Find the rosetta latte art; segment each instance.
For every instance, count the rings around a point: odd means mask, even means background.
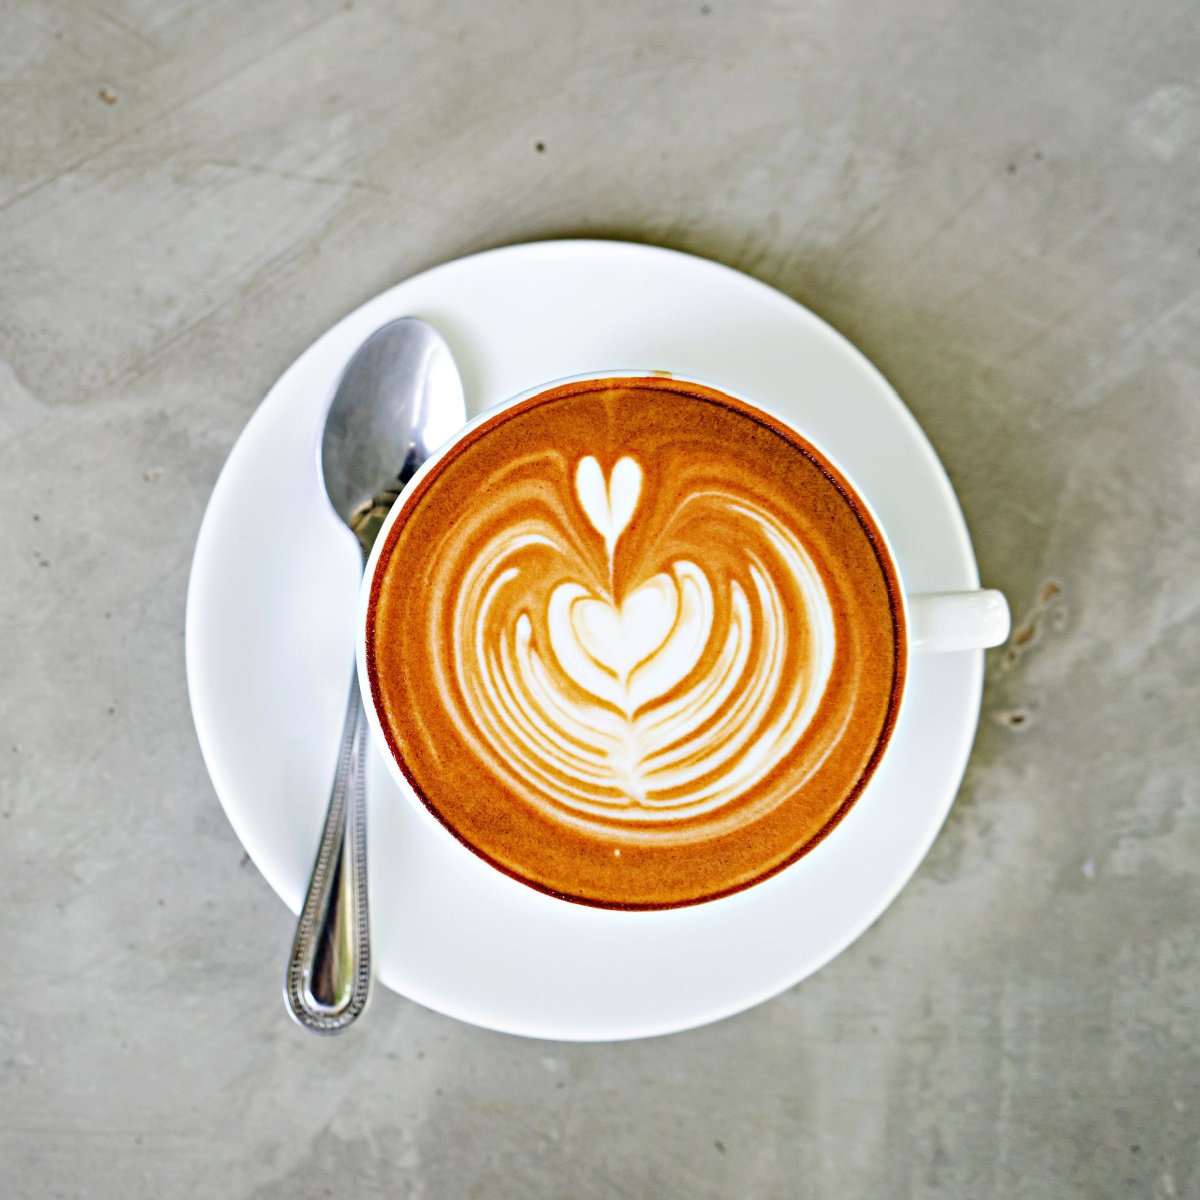
[[[450,575],[441,598],[449,650],[441,661],[446,690],[462,698],[462,736],[526,797],[556,820],[595,827],[611,821],[649,836],[664,825],[711,814],[754,788],[786,760],[809,725],[826,690],[835,658],[835,622],[821,574],[797,536],[751,496],[710,486],[685,494],[638,539],[636,554],[623,545],[657,481],[647,478],[636,457],[625,453],[605,472],[595,456],[558,466],[564,495],[546,496],[546,475],[505,483],[506,511],[463,533],[472,551]],[[737,526],[737,562],[730,563],[727,537],[710,565],[702,533],[709,518]]]
[[[893,728],[905,673],[902,597],[880,531],[848,483],[818,449],[761,409],[704,385],[652,374],[568,381],[499,409],[471,429],[402,496],[372,575],[363,660],[373,708],[394,763],[418,803],[464,846],[513,878],[558,898],[605,907],[655,910],[714,899],[766,879],[817,847],[848,814],[874,771]]]

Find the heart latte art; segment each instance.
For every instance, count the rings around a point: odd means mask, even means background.
[[[597,458],[587,455],[574,467],[574,495],[548,511],[501,522],[493,540],[481,540],[452,600],[455,651],[452,687],[460,690],[477,725],[477,752],[496,754],[497,768],[520,776],[534,802],[567,815],[617,816],[641,824],[659,824],[718,809],[769,774],[791,750],[816,710],[832,667],[835,638],[830,607],[819,573],[801,544],[777,519],[741,496],[711,490],[681,497],[679,511],[662,532],[669,539],[672,523],[702,525],[705,510],[736,518],[742,530],[743,570],[714,584],[702,563],[686,557],[670,560],[665,570],[625,572],[625,589],[616,587],[615,550],[637,509],[646,475],[634,456],[619,457],[606,481]],[[545,589],[549,556],[560,559],[563,580]],[[580,556],[576,545],[589,535],[603,545],[603,554]],[[800,644],[789,665],[789,641]]]
[[[375,574],[368,634],[368,664],[376,707],[393,753],[426,806],[472,849],[526,882],[576,900],[639,907],[686,903],[730,890],[779,868],[825,834],[861,787],[891,722],[901,671],[895,582],[872,527],[827,464],[799,440],[721,394],[654,378],[566,386],[497,415],[437,466],[405,501]]]

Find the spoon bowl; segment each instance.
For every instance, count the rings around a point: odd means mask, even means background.
[[[443,338],[427,323],[415,318],[400,318],[380,327],[363,343],[347,365],[330,404],[322,437],[321,462],[325,490],[336,513],[350,527],[378,498],[403,486],[426,458],[453,435],[466,419],[460,378],[451,353]]]

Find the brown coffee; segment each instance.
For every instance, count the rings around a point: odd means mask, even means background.
[[[428,809],[471,850],[520,881],[563,898],[606,907],[657,908],[695,903],[743,888],[789,865],[827,835],[858,796],[878,761],[894,721],[905,669],[902,605],[896,576],[876,527],[843,478],[803,438],[751,406],[711,389],[662,377],[601,379],[558,386],[500,412],[469,433],[421,480],[389,533],[372,584],[367,633],[367,672],[381,727],[402,771]]]

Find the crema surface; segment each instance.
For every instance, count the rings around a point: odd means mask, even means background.
[[[875,526],[839,476],[810,445],[748,405],[698,385],[653,377],[567,384],[505,410],[471,433],[419,483],[391,531],[373,582],[366,658],[373,698],[392,752],[420,798],[446,827],[482,857],[529,884],[564,897],[608,906],[659,907],[691,903],[736,890],[790,863],[827,833],[861,790],[891,729],[903,675],[902,611],[897,582]]]

